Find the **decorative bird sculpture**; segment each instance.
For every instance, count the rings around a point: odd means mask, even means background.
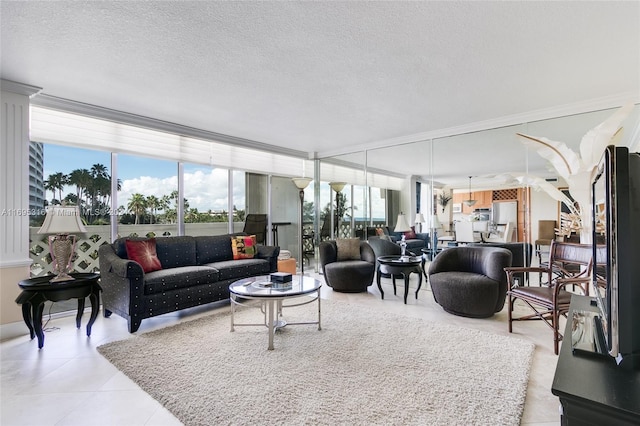
[[[543,179],[533,183],[539,185],[553,197],[564,203],[569,209],[573,215],[579,215],[580,221],[580,240],[584,243],[590,243],[592,238],[591,232],[590,185],[591,175],[607,145],[616,145],[622,133],[620,125],[629,114],[635,106],[632,102],[619,109],[603,122],[586,133],[581,140],[580,147],[580,154],[576,153],[563,142],[553,141],[543,137],[538,137],[517,133],[521,141],[527,146],[531,147],[541,156],[549,161],[558,173],[569,184],[569,192],[578,205],[578,209],[565,195],[563,198],[558,196],[559,190],[546,182],[546,187],[542,183]],[[571,226],[576,229],[575,222]]]

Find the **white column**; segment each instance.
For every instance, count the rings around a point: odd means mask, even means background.
[[[18,281],[29,277],[29,267],[31,263],[29,253],[29,97],[39,92],[39,88],[2,79],[0,87],[1,118],[0,125],[0,288],[0,325],[21,320],[21,311],[15,300],[19,292]]]

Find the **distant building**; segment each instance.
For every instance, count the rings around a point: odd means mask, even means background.
[[[30,142],[29,149],[29,209],[34,212],[44,210],[45,204],[45,193],[43,176],[44,148],[42,143],[36,142]]]

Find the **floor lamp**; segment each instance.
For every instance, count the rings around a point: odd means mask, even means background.
[[[329,184],[331,188],[335,191],[336,195],[336,211],[333,217],[338,220],[338,224],[333,224],[334,228],[338,230],[337,235],[334,235],[334,238],[339,238],[339,234],[341,217],[336,216],[339,212],[339,196],[338,194],[342,191],[346,184],[345,182],[330,182]]]
[[[303,217],[304,195],[304,190],[309,184],[313,180],[310,178],[303,177],[299,178],[292,178],[294,185],[298,188],[299,192],[300,204],[300,224],[299,229],[299,259],[301,271],[301,274],[304,275],[304,263],[303,256],[304,252],[303,243]]]
[[[437,248],[438,240],[437,231],[441,226],[437,215],[433,214],[432,216],[431,225],[432,252],[432,259],[436,256],[437,252]]]

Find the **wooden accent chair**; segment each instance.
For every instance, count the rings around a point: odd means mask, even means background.
[[[557,356],[559,350],[559,342],[563,339],[559,325],[560,316],[566,317],[568,312],[572,293],[579,289],[582,294],[588,295],[589,290],[592,255],[592,246],[551,241],[549,263],[538,267],[513,267],[505,268],[509,288],[507,292],[509,332],[512,333],[512,321],[535,320],[542,320],[553,330],[554,352]],[[520,273],[527,273],[536,272],[547,275],[547,282],[538,287],[516,285],[514,278]],[[532,309],[533,313],[515,318],[513,314],[514,303],[518,298]],[[572,285],[572,291],[567,290],[568,285]]]

